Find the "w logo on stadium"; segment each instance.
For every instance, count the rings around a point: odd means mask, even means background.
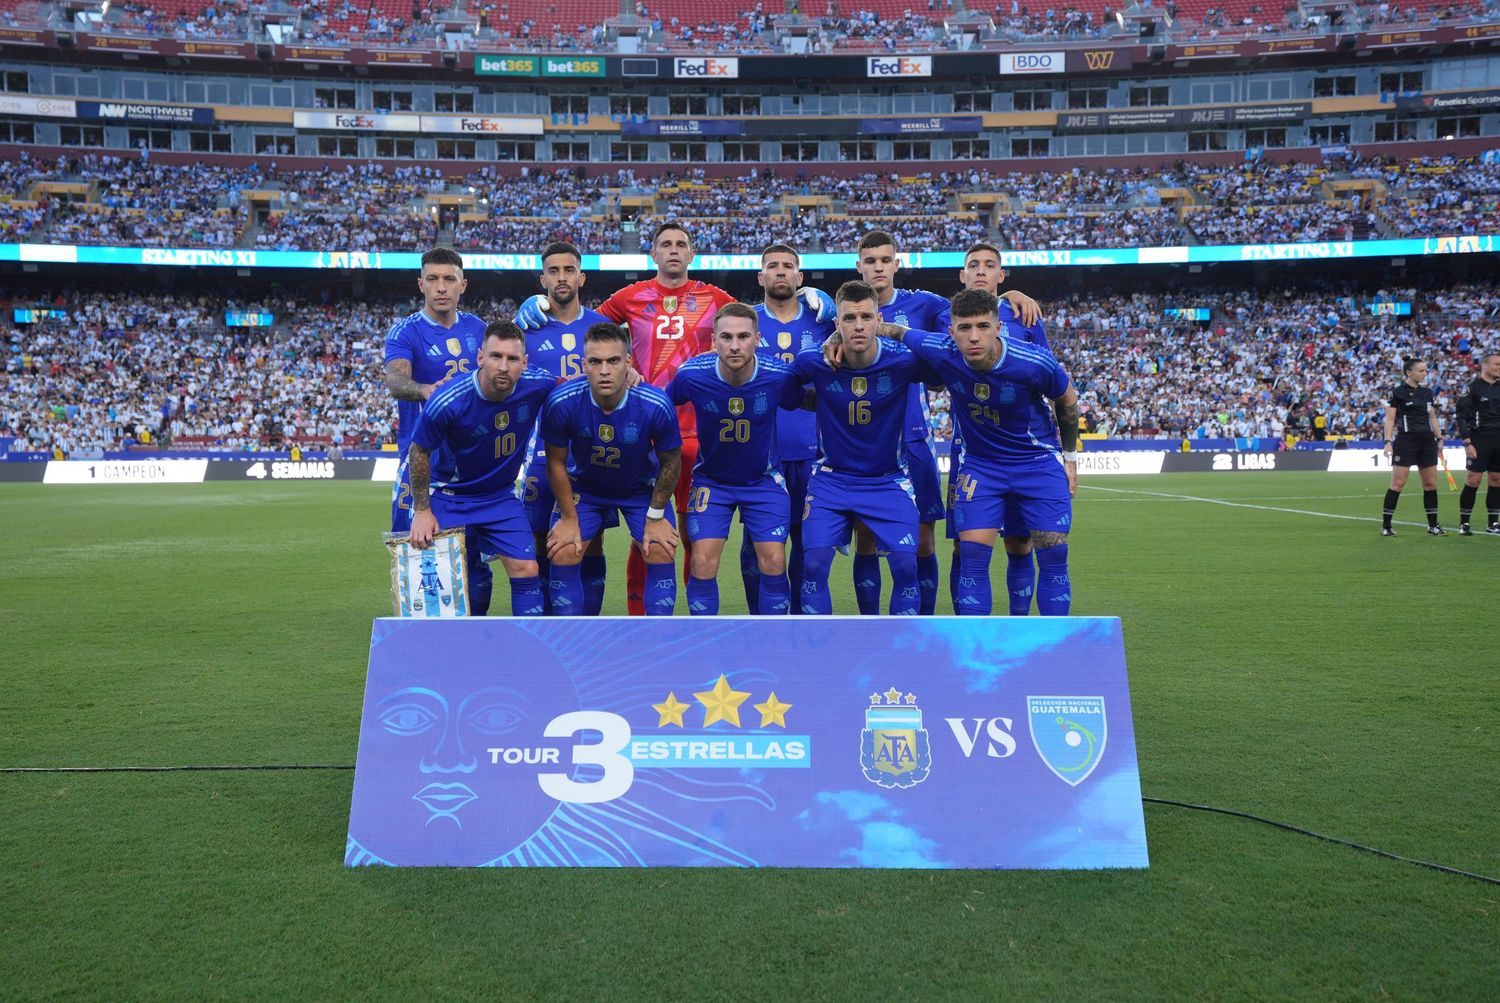
[[[1084,56],[1087,68],[1092,71],[1106,70],[1111,68],[1115,54],[1113,50],[1094,50],[1085,52]]]

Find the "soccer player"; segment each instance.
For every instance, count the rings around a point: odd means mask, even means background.
[[[1423,490],[1423,502],[1428,522],[1428,535],[1446,536],[1438,521],[1437,464],[1442,435],[1437,415],[1433,390],[1423,385],[1429,370],[1426,361],[1408,357],[1403,363],[1404,379],[1391,391],[1384,415],[1385,453],[1391,457],[1392,480],[1384,498],[1382,536],[1395,537],[1392,518],[1412,465],[1417,466]]]
[[[758,612],[773,615],[789,613],[790,601],[785,548],[790,506],[785,483],[773,464],[779,410],[802,407],[805,396],[800,379],[790,365],[757,353],[759,314],[742,302],[723,306],[714,317],[714,351],[683,362],[666,391],[674,405],[692,404],[702,433],[697,463],[693,467],[686,530],[692,542],[687,595],[691,615],[717,615],[719,608],[717,573],[735,509],[740,511],[746,538],[751,541],[758,561]]]
[[[385,383],[397,406],[397,447],[401,460],[392,496],[391,531],[395,534],[408,532],[412,521],[412,491],[406,461],[415,426],[425,403],[437,387],[461,373],[469,373],[487,327],[479,317],[458,310],[459,300],[467,286],[461,256],[451,248],[436,247],[423,254],[417,283],[425,301],[421,310],[396,322],[386,336],[384,356]],[[489,564],[481,564],[469,582],[471,603],[478,608],[487,609],[493,584]]]
[[[1025,525],[1018,510],[1013,506],[1005,514],[1004,523],[1009,528],[1003,542],[1007,557],[1006,577],[1010,615],[1028,615],[1036,587],[1037,573],[1030,536],[1017,528]],[[963,288],[984,290],[998,297],[1007,277],[999,251],[994,245],[981,242],[974,245],[966,252],[959,278]],[[961,448],[960,426],[955,416],[950,453],[950,471],[945,510],[945,534],[954,542],[949,577],[950,597],[957,613],[958,583],[960,564],[959,540],[952,514],[956,480],[953,475]],[[1050,347],[1040,315],[1024,324],[1019,321],[1009,302],[1001,301],[999,307],[1005,336],[1050,351]]]
[[[802,605],[804,614],[831,614],[828,579],[835,548],[847,544],[855,519],[868,528],[880,549],[887,553],[893,585],[889,609],[890,615],[917,615],[920,605],[917,559],[918,512],[912,485],[903,466],[902,450],[910,386],[934,377],[912,352],[898,342],[877,338],[881,323],[875,289],[861,281],[844,282],[836,294],[838,333],[842,340],[842,368],[832,369],[820,348],[809,348],[797,354],[795,369],[816,390],[818,423],[824,455],[809,480],[802,527],[806,551]]]
[[[681,223],[665,222],[654,232],[649,247],[657,271],[655,277],[629,285],[609,297],[598,311],[608,319],[629,327],[634,364],[645,382],[660,388],[667,385],[685,359],[711,350],[713,317],[721,306],[736,301],[734,296],[711,284],[689,278],[688,272],[695,255],[691,235]],[[685,463],[675,494],[675,508],[680,517],[686,514],[691,467],[696,460],[698,437],[691,410],[684,408],[679,413]],[[633,550],[627,566],[627,604],[632,615],[640,615],[645,572],[640,554]],[[538,327],[543,319],[545,297],[534,296],[517,311],[516,322],[524,328]],[[809,299],[818,302],[820,315],[832,317],[832,301],[818,290],[804,290]]]
[[[1011,337],[992,292],[969,288],[952,299],[950,334],[907,330],[901,341],[938,375],[949,391],[963,440],[953,471],[955,494],[952,518],[958,530],[960,570],[955,611],[961,615],[990,615],[992,602],[989,567],[996,535],[1028,535],[1033,542],[1039,570],[1037,605],[1042,615],[1068,615],[1071,601],[1067,538],[1071,523],[1071,498],[1075,491],[1079,415],[1076,392],[1061,364],[1050,354]],[[1048,412],[1042,398],[1052,399],[1056,422]]]
[[[1459,433],[1464,443],[1467,471],[1464,488],[1460,495],[1460,535],[1471,536],[1470,521],[1479,486],[1487,470],[1488,484],[1486,503],[1488,517],[1487,534],[1500,536],[1500,351],[1492,351],[1482,355],[1479,375],[1473,379],[1457,402],[1457,421]]]
[[[922,614],[929,615],[936,611],[938,564],[935,549],[935,522],[943,516],[944,500],[936,457],[931,443],[925,389],[916,384],[910,390],[904,438],[904,460],[914,488],[921,522],[917,555]],[[862,280],[876,290],[883,322],[930,331],[947,331],[949,323],[949,301],[929,291],[897,289],[894,283],[901,266],[896,239],[885,230],[867,232],[858,245],[856,268]],[[856,597],[862,613],[878,612],[881,585],[875,544],[866,532],[856,536],[854,571]],[[1038,318],[1036,302],[1014,290],[1005,295],[1011,309],[1020,310],[1026,325],[1034,324]]]
[[[762,252],[762,268],[756,279],[764,291],[764,301],[755,308],[760,336],[757,350],[762,356],[793,365],[798,351],[819,346],[834,331],[834,322],[817,320],[817,310],[796,293],[803,283],[799,254],[787,244],[773,244]],[[805,554],[802,539],[802,520],[808,480],[819,452],[816,414],[800,409],[776,411],[776,446],[772,460],[785,482],[789,505],[788,539],[790,544],[786,565],[790,577],[791,613],[799,613]],[[748,608],[753,615],[758,611],[759,581],[759,558],[747,532],[741,551],[741,568]]]
[[[543,324],[525,333],[529,364],[552,373],[559,381],[581,376],[583,341],[588,327],[607,320],[597,312],[584,308],[578,298],[587,278],[581,270],[581,254],[573,243],[553,242],[542,251],[540,281],[548,307]],[[535,539],[542,580],[549,578],[545,545],[555,501],[547,474],[545,443],[539,433],[524,476],[523,501]],[[596,538],[579,566],[585,595],[584,615],[598,615],[605,591],[606,565],[601,538]]]
[[[682,443],[676,411],[663,391],[647,384],[629,387],[626,379],[631,366],[629,335],[612,322],[590,326],[585,335],[583,361],[584,379],[559,384],[548,398],[540,425],[547,451],[548,476],[557,503],[548,540],[550,602],[555,616],[583,612],[585,600],[579,564],[611,513],[621,514],[647,565],[645,615],[672,615],[676,602],[675,556],[678,538],[668,503],[678,482]]]
[[[545,610],[535,548],[523,508],[515,493],[516,476],[527,455],[527,445],[545,400],[556,381],[548,372],[526,366],[525,336],[512,322],[492,323],[483,334],[476,369],[446,385],[428,399],[413,429],[408,461],[414,511],[410,531],[412,546],[425,550],[441,526],[464,526],[468,577],[471,583],[479,568],[498,555],[510,580],[512,616],[541,616]],[[486,615],[490,603],[487,592],[481,602],[470,590],[474,615]]]

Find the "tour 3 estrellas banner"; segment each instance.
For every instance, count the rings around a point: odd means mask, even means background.
[[[446,866],[722,866],[1040,868],[1146,867],[1148,858],[1120,622],[1114,618],[724,618],[378,619],[374,623],[345,861],[347,865]]]

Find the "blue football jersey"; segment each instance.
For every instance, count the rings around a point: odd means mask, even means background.
[[[513,494],[517,475],[527,456],[526,447],[546,399],[556,382],[549,372],[527,366],[509,395],[502,401],[490,401],[480,391],[477,372],[441,387],[426,403],[413,431],[413,442],[431,453],[431,484],[434,491],[457,496],[488,497]]]
[[[539,328],[526,332],[526,348],[529,365],[553,373],[557,379],[568,379],[582,375],[581,363],[584,337],[589,327],[598,323],[609,323],[603,315],[584,308],[574,321],[566,325],[553,318]]]
[[[798,297],[798,315],[792,322],[784,324],[768,312],[764,304],[756,306],[760,339],[757,350],[763,357],[775,358],[788,365],[793,365],[797,354],[804,350],[818,347],[834,332],[834,322],[818,322],[814,314]],[[819,455],[816,413],[799,409],[777,412],[777,441],[774,461],[813,460]]]
[[[822,465],[839,472],[863,476],[890,476],[902,471],[901,453],[910,386],[934,378],[929,368],[902,343],[883,338],[877,339],[877,359],[866,368],[829,368],[819,347],[799,353],[795,362],[798,373],[816,389],[818,425],[822,444]]]
[[[386,338],[383,365],[398,359],[410,359],[413,379],[420,384],[435,384],[472,371],[487,324],[475,315],[459,312],[453,328],[445,328],[431,320],[423,309],[394,323]],[[397,400],[398,434],[397,442],[400,455],[405,456],[424,403],[419,401]]]
[[[628,389],[617,408],[607,415],[594,400],[587,379],[569,381],[556,387],[546,401],[541,423],[542,436],[548,446],[569,447],[568,471],[576,490],[604,498],[617,499],[633,498],[652,489],[657,471],[656,452],[681,447],[682,442],[675,408],[662,390],[644,383]]]
[[[891,301],[880,307],[881,318],[886,322],[928,331],[947,331],[949,326],[950,306],[948,300],[928,291],[895,289]],[[914,384],[910,390],[907,404],[905,434],[909,441],[925,441],[929,434],[924,387]]]
[[[1035,459],[1039,455],[1060,450],[1052,413],[1043,398],[1060,398],[1071,382],[1062,365],[1050,353],[1003,334],[999,359],[991,370],[979,373],[969,367],[956,343],[948,334],[913,330],[904,334],[903,343],[934,370],[951,394],[953,414],[962,433],[960,463],[970,458],[997,465]]]
[[[721,376],[718,356],[707,352],[683,362],[665,391],[675,405],[693,404],[699,433],[698,457],[692,473],[728,485],[748,485],[762,479],[776,461],[777,411],[800,406],[805,396],[801,379],[790,365],[758,354],[753,364],[754,372],[745,384],[733,387]]]

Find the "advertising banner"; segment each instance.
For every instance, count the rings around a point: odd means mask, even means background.
[[[211,124],[216,120],[213,107],[104,101],[78,100],[76,104],[77,118],[156,124]]]
[[[642,121],[624,121],[620,123],[621,134],[627,136],[659,136],[668,137],[689,136],[738,136],[743,134],[743,126],[740,120],[722,119],[663,119]]]
[[[511,117],[468,115],[442,115],[424,114],[419,116],[421,131],[428,133],[480,135],[524,135],[541,136],[544,131],[544,123],[540,117]]]
[[[975,134],[981,131],[982,121],[980,116],[930,116],[926,117],[884,118],[863,119],[859,121],[859,133],[869,135],[929,135],[943,133]]]
[[[706,78],[729,79],[737,79],[739,75],[739,61],[738,57],[714,56],[706,57],[676,57],[673,61],[673,77],[680,79],[702,79]]]
[[[349,866],[740,866],[999,868],[1147,867],[1148,859],[1120,622],[1114,618],[715,618],[378,619],[374,623],[345,859]]]
[[[199,459],[172,460],[151,459],[138,461],[116,460],[76,460],[48,461],[43,482],[49,484],[92,484],[199,483],[204,480],[208,460]]]
[[[294,111],[292,124],[299,129],[327,129],[369,132],[382,131],[415,133],[421,131],[421,115],[405,113],[398,114],[350,111],[346,112],[318,112]]]
[[[475,74],[482,76],[515,76],[534,77],[539,75],[539,57],[532,55],[495,55],[482,53],[475,56]]]
[[[1004,75],[1045,74],[1062,74],[1066,68],[1066,52],[1060,51],[1009,53],[1002,53],[999,57],[999,73]]]

